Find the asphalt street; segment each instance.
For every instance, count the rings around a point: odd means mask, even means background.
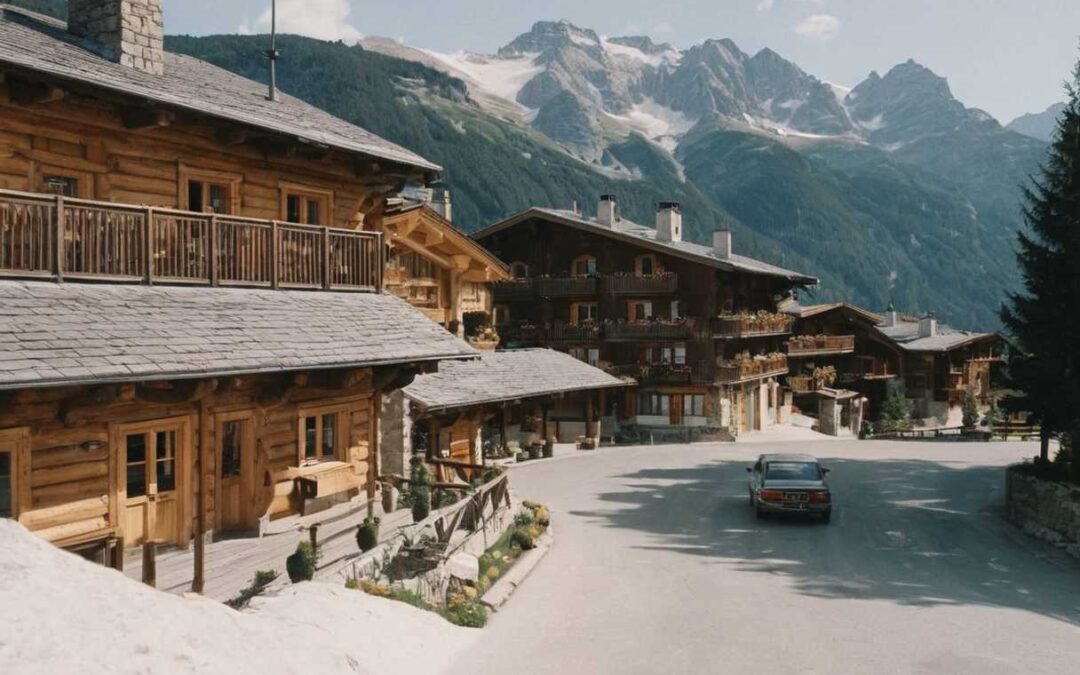
[[[488,626],[476,647],[449,665],[455,673],[979,673],[1076,673],[1080,663],[1080,563],[1019,533],[1003,521],[1004,466],[1036,452],[1032,444],[822,441],[613,448],[513,468],[512,481],[517,494],[546,503],[553,510],[554,548]],[[745,467],[762,451],[811,452],[828,467],[836,504],[831,525],[776,516],[759,522],[747,504]]]

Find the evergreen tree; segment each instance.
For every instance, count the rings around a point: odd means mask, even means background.
[[[1080,430],[1080,65],[1079,61],[1073,73],[1073,83],[1066,86],[1068,101],[1057,126],[1057,134],[1041,174],[1025,192],[1025,229],[1020,231],[1018,257],[1025,285],[1024,292],[1010,294],[1001,314],[1002,321],[1014,338],[1009,360],[1007,377],[1011,387],[1023,393],[1007,398],[1003,403],[1008,409],[1028,412],[1043,428],[1041,462],[1048,462],[1048,440],[1051,433],[1076,436]],[[1073,475],[1080,475],[1080,462],[1072,462]]]
[[[961,397],[962,417],[962,427],[969,429],[974,428],[978,423],[979,419],[978,406],[977,400],[973,392],[969,389],[965,389],[962,393]]]
[[[910,429],[912,425],[911,415],[913,410],[912,404],[906,397],[902,383],[891,387],[888,396],[882,405],[879,422],[880,431],[887,432],[902,431]]]

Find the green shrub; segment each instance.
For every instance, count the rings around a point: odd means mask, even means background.
[[[357,590],[361,589],[360,582],[357,578],[348,578],[345,583],[345,588],[352,590]]]
[[[510,540],[512,545],[514,545],[524,551],[534,548],[535,544],[534,539],[530,533],[524,529],[515,529],[512,534]]]
[[[486,607],[476,601],[465,601],[452,604],[445,609],[443,614],[447,620],[456,625],[466,627],[480,628],[487,624],[488,613]]]
[[[409,488],[413,498],[412,501],[411,509],[414,522],[420,522],[427,518],[430,513],[431,503],[429,488],[419,485],[413,485]]]
[[[378,543],[380,518],[375,517],[373,518],[365,518],[362,524],[358,528],[356,534],[357,545],[362,552],[366,552],[372,550]]]
[[[446,489],[438,491],[436,502],[436,508],[440,509],[452,505],[460,500],[460,493],[455,490],[444,490]]]
[[[978,424],[979,416],[977,400],[973,392],[969,389],[965,389],[961,395],[962,423],[963,427],[969,429],[973,428]]]
[[[515,527],[526,527],[533,524],[535,521],[535,517],[532,511],[526,508],[524,508],[515,515],[513,523]]]
[[[882,407],[877,429],[883,432],[890,432],[906,430],[912,428],[912,420],[913,404],[906,398],[904,389],[902,385],[893,386]]]
[[[418,592],[403,587],[395,586],[391,587],[390,598],[422,609],[427,608],[427,604]]]
[[[272,570],[260,570],[256,572],[253,585],[260,590],[274,581],[279,575],[278,571],[270,569]]]
[[[286,563],[286,567],[289,578],[294,583],[311,580],[314,576],[317,563],[316,556],[309,541],[303,541],[298,544],[296,551],[287,558]]]

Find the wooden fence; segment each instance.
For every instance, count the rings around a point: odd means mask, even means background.
[[[0,276],[37,277],[128,282],[275,287],[377,292],[382,291],[384,258],[381,234],[209,213],[201,213],[0,190]]]

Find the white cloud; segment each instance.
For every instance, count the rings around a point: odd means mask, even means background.
[[[836,36],[840,30],[841,24],[840,20],[834,16],[826,14],[817,14],[806,17],[794,27],[794,32],[801,36],[827,42]]]
[[[759,12],[767,11],[773,8],[775,0],[759,0],[756,6],[756,10]]]
[[[362,33],[349,23],[350,6],[348,0],[277,0],[277,33],[292,33],[325,40],[340,40],[352,43],[364,37]],[[271,10],[267,8],[251,26],[245,22],[237,29],[240,34],[248,34],[253,32],[269,33],[271,25]]]

